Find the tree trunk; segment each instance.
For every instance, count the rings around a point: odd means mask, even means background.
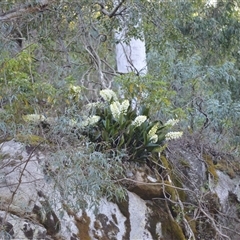
[[[141,38],[143,39],[135,38],[127,39],[127,30],[128,30],[127,26],[123,26],[121,31],[116,32],[115,34],[116,42],[117,42],[116,47],[116,56],[117,68],[118,72],[123,73],[135,72],[138,75],[145,75],[147,72],[147,66],[146,57],[145,44],[144,37]],[[120,23],[124,23],[123,19]]]
[[[135,72],[138,75],[145,75],[147,72],[146,52],[145,49],[145,41],[140,39],[132,38],[128,41],[126,43],[126,38],[127,27],[124,27],[122,31],[118,32],[115,33],[115,37],[117,42],[116,47],[116,56],[117,68],[118,72],[123,73]]]

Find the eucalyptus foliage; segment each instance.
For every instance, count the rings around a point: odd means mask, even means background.
[[[106,199],[118,201],[125,199],[125,192],[121,185],[117,183],[117,179],[124,175],[120,160],[122,156],[112,156],[109,158],[106,154],[99,152],[93,150],[94,145],[86,142],[86,147],[81,146],[73,151],[71,148],[57,151],[49,155],[48,161],[50,166],[47,170],[46,178],[53,182],[55,187],[60,190],[61,198],[60,200],[76,211],[83,208],[89,207],[89,204],[97,204],[102,197],[108,198]]]
[[[217,1],[217,6],[211,6],[203,0],[167,1],[145,0],[124,1],[114,16],[107,15],[114,7],[114,1],[87,1],[47,1],[47,7],[41,9],[39,5],[40,1],[0,1],[0,18],[24,8],[18,16],[0,22],[0,124],[1,138],[12,137],[22,134],[41,136],[54,150],[55,154],[51,155],[51,162],[66,179],[63,189],[76,188],[79,182],[85,182],[79,188],[90,193],[96,191],[99,195],[108,187],[104,179],[114,179],[114,174],[105,175],[112,171],[109,156],[117,163],[119,158],[133,161],[146,160],[153,152],[161,150],[167,140],[180,135],[180,133],[171,134],[171,127],[166,125],[168,119],[181,119],[181,126],[191,132],[206,132],[208,142],[218,142],[223,140],[227,147],[234,142],[239,144],[240,128],[239,122],[240,112],[239,86],[240,70],[240,25],[239,0],[227,0]],[[128,30],[124,41],[128,42],[132,37],[145,37],[147,53],[148,74],[142,77],[132,73],[120,74],[115,69],[115,31],[121,30],[122,16],[126,19],[124,23]],[[106,88],[115,89],[116,97],[95,103],[99,97],[99,91]],[[58,161],[60,154],[70,160],[70,167],[63,166],[63,161]],[[86,141],[83,149],[74,149]],[[81,166],[92,170],[84,172]],[[89,103],[94,106],[85,111]],[[136,103],[136,108],[131,108],[132,103]],[[32,117],[38,122],[28,121]],[[37,121],[44,118],[44,124]],[[111,185],[108,195],[113,189]]]
[[[141,1],[143,16],[146,17],[143,21],[147,48],[148,52],[148,67],[151,78],[145,81],[145,86],[151,86],[151,89],[145,88],[149,100],[153,103],[160,101],[163,95],[151,94],[155,89],[152,85],[157,86],[154,82],[166,84],[159,89],[169,92],[167,100],[171,103],[163,109],[160,104],[158,112],[163,118],[171,114],[186,118],[185,126],[193,132],[198,131],[204,132],[205,128],[208,136],[212,134],[213,138],[208,140],[217,139],[213,136],[223,134],[225,138],[240,134],[236,131],[239,127],[236,119],[240,114],[237,106],[239,106],[239,63],[240,23],[239,1],[222,1],[216,1],[216,5],[207,4],[207,1]],[[154,104],[154,111],[157,111],[156,106],[158,105]],[[180,108],[182,111],[175,111]],[[235,129],[235,134],[231,130]]]

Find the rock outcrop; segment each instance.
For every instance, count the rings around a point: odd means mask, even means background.
[[[46,155],[34,148],[27,148],[22,144],[13,140],[2,143],[0,148],[0,239],[38,239],[89,240],[93,239],[104,240],[139,240],[152,240],[217,239],[239,239],[240,217],[239,205],[240,199],[239,178],[237,174],[233,177],[217,169],[215,179],[208,170],[209,166],[202,156],[196,155],[197,149],[188,148],[182,145],[176,146],[166,154],[167,158],[161,158],[161,174],[144,165],[133,170],[129,169],[126,178],[122,180],[122,184],[127,188],[127,195],[125,200],[112,202],[102,197],[96,208],[90,208],[74,211],[67,202],[61,201],[61,190],[54,187],[54,183],[50,181],[44,170]]]

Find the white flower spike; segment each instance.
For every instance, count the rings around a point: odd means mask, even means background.
[[[100,91],[100,95],[105,101],[110,102],[112,100],[117,101],[118,99],[114,91],[110,89],[105,89]]]
[[[150,137],[150,142],[152,143],[156,143],[158,140],[158,136],[159,135],[155,134],[154,135]]]
[[[121,105],[120,108],[121,113],[124,115],[128,114],[127,113],[127,109],[128,111],[129,105],[130,105],[129,100],[124,100]]]
[[[132,123],[133,126],[138,127],[140,126],[146,121],[147,117],[143,115],[140,115],[139,117],[138,115]]]
[[[114,119],[118,119],[121,113],[121,109],[120,111],[121,106],[119,102],[117,101],[113,102],[110,106],[110,109],[112,114],[114,118]]]
[[[46,120],[45,116],[44,115],[36,114],[30,114],[26,115],[23,115],[22,117],[25,122],[39,123],[40,122]]]
[[[176,125],[179,121],[178,119],[171,119],[169,120],[163,125],[168,126],[172,126]]]
[[[181,137],[182,137],[183,133],[184,132],[170,132],[166,134],[165,137],[167,141],[177,139]]]
[[[156,123],[150,130],[148,133],[148,135],[150,138],[154,136],[156,133],[158,129],[159,123]]]
[[[90,126],[95,124],[100,120],[100,116],[95,115],[91,117],[89,117],[85,120],[81,122],[80,126],[83,127]]]

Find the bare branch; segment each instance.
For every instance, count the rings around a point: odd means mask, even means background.
[[[212,225],[216,231],[219,235],[220,236],[228,240],[231,240],[230,237],[229,237],[221,232],[221,231],[218,227],[214,218],[211,216],[201,207],[200,210],[208,219],[209,220],[211,221]]]
[[[115,16],[120,15],[124,10],[125,12],[126,8],[124,8],[118,12],[117,12],[122,5],[125,1],[126,0],[123,0],[119,2],[118,5],[115,6],[111,12],[108,12],[105,7],[102,3],[97,3],[101,8],[101,12],[105,15],[106,15],[110,18],[114,17]]]
[[[19,188],[22,183],[22,180],[24,172],[35,151],[42,143],[40,143],[35,147],[34,147],[26,161],[24,165],[22,170],[21,170],[19,179],[16,187],[12,194],[10,201],[7,208],[6,213],[4,217],[2,222],[4,223],[6,220],[8,214],[9,214],[11,206],[13,202],[15,196]]]
[[[31,4],[21,5],[20,7],[16,8],[13,9],[5,13],[0,15],[0,21],[9,21],[16,18],[20,17],[25,14],[28,13],[42,12],[42,11],[46,10],[46,9],[49,4],[51,0],[41,0],[39,3],[35,4]]]

